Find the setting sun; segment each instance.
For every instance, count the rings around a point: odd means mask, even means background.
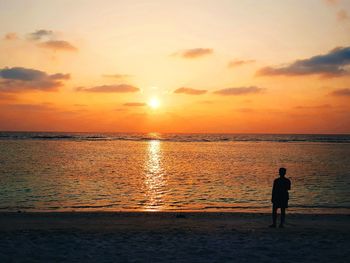
[[[152,109],[154,109],[159,108],[160,104],[160,102],[156,97],[152,97],[154,98],[151,98],[148,104]]]

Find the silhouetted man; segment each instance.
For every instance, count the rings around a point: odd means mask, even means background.
[[[285,178],[286,170],[285,168],[281,168],[280,167],[279,172],[280,177],[274,180],[274,182],[272,192],[272,198],[271,200],[273,204],[272,213],[273,224],[269,227],[276,227],[277,215],[277,209],[280,208],[281,210],[281,219],[279,227],[283,228],[285,220],[285,210],[288,206],[289,195],[288,190],[292,189],[291,188],[291,183],[289,179]]]

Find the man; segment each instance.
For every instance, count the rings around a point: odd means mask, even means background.
[[[277,209],[280,208],[281,210],[281,219],[279,227],[283,228],[285,220],[285,210],[288,206],[289,195],[288,190],[292,189],[291,188],[291,183],[289,179],[285,177],[286,172],[286,168],[281,168],[280,167],[279,172],[280,177],[274,180],[274,182],[272,192],[272,198],[271,200],[273,204],[272,213],[273,224],[270,227],[276,228],[277,214]]]

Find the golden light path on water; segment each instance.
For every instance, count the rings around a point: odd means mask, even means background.
[[[145,163],[145,179],[144,181],[146,189],[147,202],[145,204],[145,210],[149,210],[153,211],[162,209],[164,205],[163,197],[165,190],[166,182],[164,176],[165,172],[162,166],[161,141],[157,140],[152,140],[148,142],[147,157]]]

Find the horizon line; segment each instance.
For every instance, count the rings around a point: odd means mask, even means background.
[[[343,135],[350,136],[350,132],[348,133],[287,133],[281,132],[283,133],[255,132],[159,132],[155,131],[149,132],[142,132],[132,131],[128,132],[122,131],[50,131],[30,130],[0,130],[0,133],[7,132],[11,132],[16,133],[14,132],[33,133],[113,133],[136,134],[171,134],[206,134],[237,135]]]

